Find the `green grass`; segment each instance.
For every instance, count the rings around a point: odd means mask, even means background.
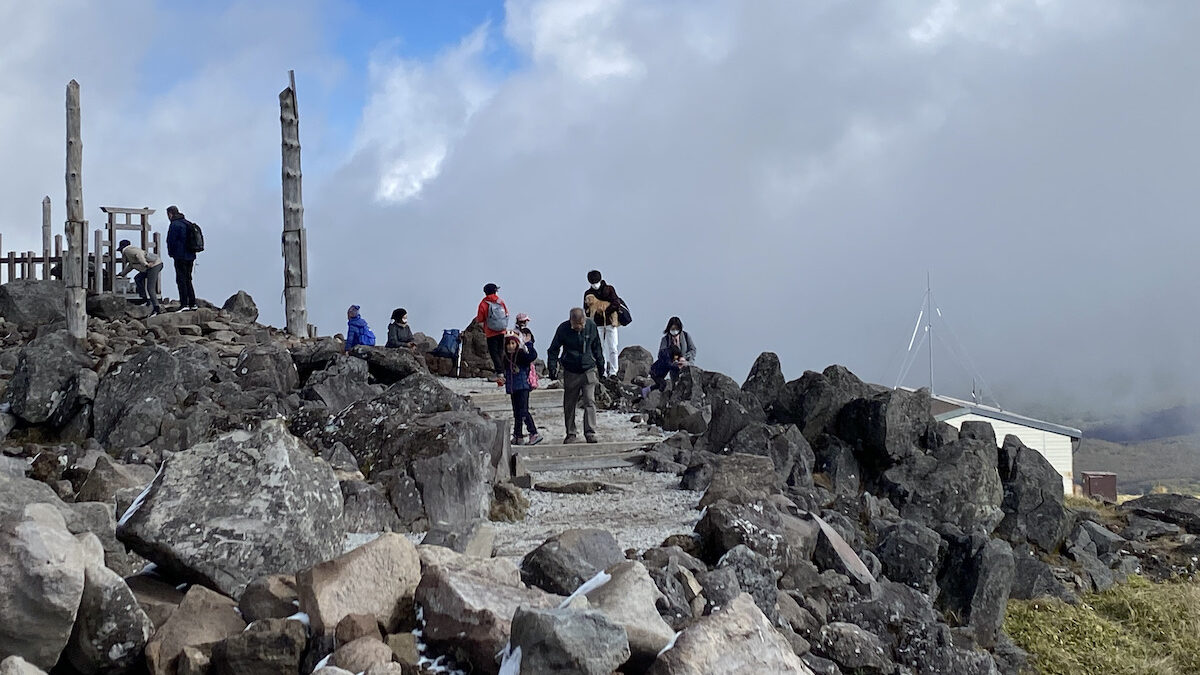
[[[1080,605],[1074,606],[1055,600],[1009,601],[1004,628],[1013,640],[1033,656],[1035,672],[1051,675],[1107,674],[1116,675],[1173,675],[1200,674],[1200,584],[1184,582],[1156,584],[1141,577],[1131,577],[1127,583],[1120,584],[1103,593],[1084,596]]]

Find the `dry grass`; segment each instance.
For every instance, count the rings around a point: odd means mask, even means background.
[[[1088,673],[1122,675],[1175,675],[1200,674],[1200,584],[1184,582],[1156,584],[1139,577],[1131,577],[1128,583],[1118,585],[1103,593],[1085,596],[1077,607],[1055,600],[1009,601],[1004,630],[1035,658],[1036,671],[1048,675],[1075,675]]]
[[[1096,514],[1098,520],[1108,526],[1123,527],[1127,522],[1127,517],[1116,509],[1116,505],[1088,497],[1072,495],[1064,496],[1064,505],[1078,512],[1091,512]]]

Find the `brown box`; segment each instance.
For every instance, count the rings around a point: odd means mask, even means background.
[[[1116,474],[1111,472],[1082,472],[1083,494],[1088,497],[1099,499],[1111,503],[1117,503]]]

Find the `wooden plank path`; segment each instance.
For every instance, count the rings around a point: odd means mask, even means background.
[[[546,441],[532,446],[511,446],[515,473],[594,469],[627,468],[636,466],[644,455],[643,449],[656,441],[651,439],[604,440],[604,430],[600,431],[601,443],[585,443],[581,432],[578,443],[566,444],[550,442],[561,439],[564,433],[562,419],[563,389],[537,389],[530,395],[530,408]],[[468,400],[482,412],[494,419],[512,420],[510,397],[500,391],[475,393],[468,396]]]

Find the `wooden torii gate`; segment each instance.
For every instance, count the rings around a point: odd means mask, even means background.
[[[134,240],[142,250],[162,258],[160,233],[152,233],[148,217],[156,212],[149,207],[133,208],[102,206],[101,211],[107,214],[107,230],[96,230],[94,234],[94,250],[100,259],[97,269],[98,273],[92,276],[90,289],[94,294],[105,290],[116,291],[117,255],[117,245],[120,240],[119,231],[131,231],[139,233],[139,237]]]

